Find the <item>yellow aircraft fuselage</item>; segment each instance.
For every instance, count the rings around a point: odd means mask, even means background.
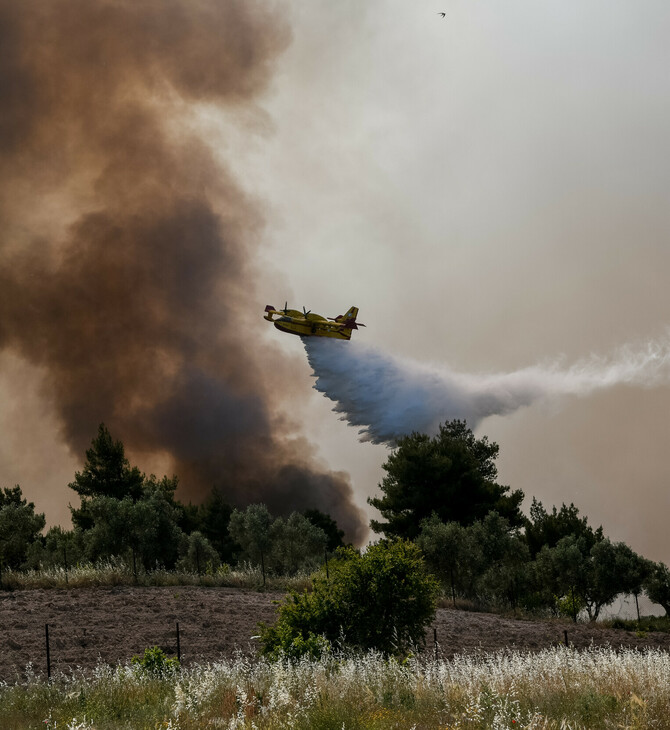
[[[355,322],[358,311],[357,307],[351,307],[347,313],[332,320],[327,319],[317,314],[284,308],[283,310],[277,310],[269,304],[265,309],[266,313],[264,318],[273,323],[278,330],[303,337],[310,336],[328,337],[350,341],[352,330],[364,325]],[[272,315],[279,315],[275,320]]]

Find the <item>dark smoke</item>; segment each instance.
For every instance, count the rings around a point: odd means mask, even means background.
[[[254,290],[253,256],[263,222],[258,208],[193,130],[199,105],[215,106],[221,115],[262,117],[255,100],[268,85],[275,60],[290,41],[290,31],[280,12],[267,2],[202,0],[0,0],[0,222],[3,234],[0,252],[0,348],[10,348],[45,370],[45,393],[53,400],[62,421],[64,437],[75,453],[82,455],[101,421],[136,454],[168,456],[182,483],[182,497],[199,499],[216,484],[238,505],[261,500],[277,512],[313,506],[330,512],[354,540],[365,532],[346,474],[323,472],[310,458],[310,444],[281,437],[292,428],[282,413],[282,401],[292,396],[289,378],[277,379],[289,366],[260,343],[250,318],[262,310]]]

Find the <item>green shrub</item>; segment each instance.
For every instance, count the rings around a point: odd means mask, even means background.
[[[670,618],[666,616],[661,617],[653,616],[643,616],[640,621],[633,619],[614,618],[603,622],[604,625],[612,628],[632,631],[655,632],[661,632],[670,633]]]
[[[577,618],[585,606],[584,600],[578,595],[572,593],[572,592],[564,596],[555,596],[554,598],[557,611],[559,616],[569,618]]]
[[[155,646],[154,647],[145,649],[143,657],[136,655],[132,657],[131,663],[138,671],[155,676],[162,676],[176,671],[180,665],[178,659],[169,659],[159,647]]]
[[[388,654],[402,654],[413,646],[423,644],[426,625],[434,618],[438,584],[427,572],[419,548],[409,541],[393,540],[371,545],[363,556],[351,548],[341,549],[336,560],[330,561],[329,578],[322,573],[314,579],[312,592],[291,593],[278,608],[279,615],[275,626],[260,624],[262,652],[269,657],[321,656],[328,645],[339,643],[350,648],[366,651],[372,649]]]

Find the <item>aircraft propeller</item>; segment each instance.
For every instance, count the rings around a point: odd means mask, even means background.
[[[307,311],[303,305],[303,312],[305,317],[307,317],[308,314],[311,313],[311,309]]]

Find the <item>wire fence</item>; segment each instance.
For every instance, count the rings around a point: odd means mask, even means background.
[[[54,632],[47,622],[44,626],[44,643],[42,656],[31,659],[34,668],[39,672],[39,667],[43,661],[47,678],[50,679],[52,674],[52,649],[56,650],[54,657],[57,665],[74,666],[84,666],[90,663],[91,651],[94,651],[95,663],[103,662],[112,664],[130,660],[130,656],[120,656],[113,646],[107,646],[107,652],[103,651],[102,642],[97,640],[105,637],[93,635],[83,628]],[[149,646],[157,646],[168,658],[175,658],[181,663],[188,660],[188,654],[182,656],[182,638],[186,638],[186,645],[188,648],[188,639],[194,635],[189,629],[184,634],[179,621],[175,621],[174,625],[156,633],[154,628],[155,642]],[[445,649],[439,641],[437,627],[432,627],[432,631],[428,631],[425,652],[436,660],[445,657]],[[563,629],[563,640],[553,642],[554,644],[563,643],[566,647],[570,646],[569,632]],[[140,656],[143,650],[150,647],[146,645],[137,648],[135,655]],[[74,654],[79,654],[79,661],[72,661]],[[195,634],[198,640],[202,635]]]

